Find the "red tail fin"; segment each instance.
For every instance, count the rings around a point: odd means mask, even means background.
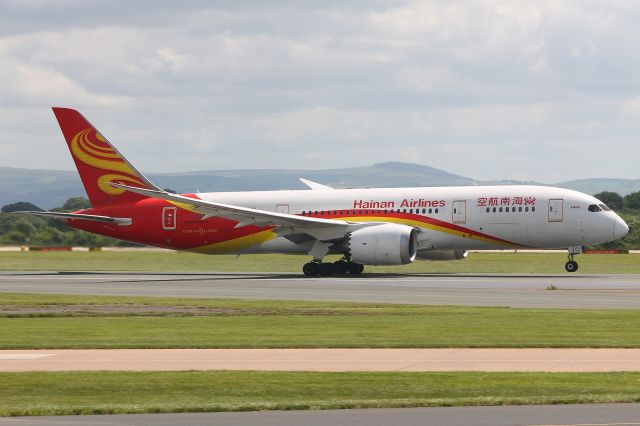
[[[117,149],[106,140],[78,111],[71,109],[54,107],[53,110],[65,138],[90,201],[94,207],[123,203],[134,202],[144,198],[143,196],[117,188],[111,187],[110,182],[117,182],[132,186],[153,189],[158,189],[120,154]]]

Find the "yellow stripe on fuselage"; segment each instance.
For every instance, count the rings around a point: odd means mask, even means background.
[[[270,230],[263,231],[259,231],[253,234],[217,243],[207,245],[190,249],[188,251],[204,254],[214,254],[233,253],[245,249],[254,245],[263,243],[276,238],[277,234]]]
[[[401,218],[389,217],[347,217],[339,219],[354,222],[387,222],[428,229],[456,236],[494,244],[498,244],[513,247],[521,247],[517,244],[511,243],[489,237],[481,236],[452,229],[442,226],[422,221]]]

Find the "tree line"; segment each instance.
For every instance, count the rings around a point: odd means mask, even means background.
[[[10,212],[43,210],[29,202],[20,202],[3,206],[0,213],[0,245],[60,246],[81,246],[90,247],[113,246],[131,246],[132,244],[74,229],[61,222],[51,219],[41,217],[11,214]],[[640,249],[640,191],[623,196],[613,192],[606,191],[594,195],[614,210],[626,221],[630,228],[629,233],[621,240],[588,247],[599,249]],[[66,201],[61,207],[52,209],[50,211],[69,212],[89,208],[90,204],[87,199],[80,197],[74,197]]]
[[[39,207],[27,202],[19,202],[3,206],[0,213],[0,245],[56,246],[106,247],[111,246],[131,246],[132,244],[114,239],[74,229],[59,221],[53,219],[35,216],[11,214],[17,211],[43,211]],[[89,201],[81,196],[68,199],[61,207],[50,210],[60,212],[71,212],[91,207]]]

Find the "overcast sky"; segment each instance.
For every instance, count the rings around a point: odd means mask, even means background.
[[[389,161],[418,162],[472,178],[532,180],[549,183],[585,177],[640,178],[640,1],[532,1],[369,1],[148,1],[0,0],[0,166],[72,170],[73,164],[49,106],[76,107],[141,170],[152,172],[252,168],[340,168]]]

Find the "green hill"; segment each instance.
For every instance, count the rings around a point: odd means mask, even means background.
[[[386,162],[369,166],[337,169],[315,170],[293,169],[218,170],[177,173],[149,173],[148,177],[159,186],[181,192],[207,192],[257,190],[302,189],[307,188],[297,179],[301,177],[339,188],[433,186],[479,185],[488,184],[515,184],[532,183],[509,180],[501,181],[479,181],[420,164],[393,162]],[[0,206],[21,201],[27,201],[46,209],[61,205],[68,199],[77,196],[86,196],[79,177],[75,171],[41,170],[0,167]],[[559,183],[555,185],[592,194],[604,191],[613,191],[623,195],[640,190],[640,180],[616,179],[585,179]]]

